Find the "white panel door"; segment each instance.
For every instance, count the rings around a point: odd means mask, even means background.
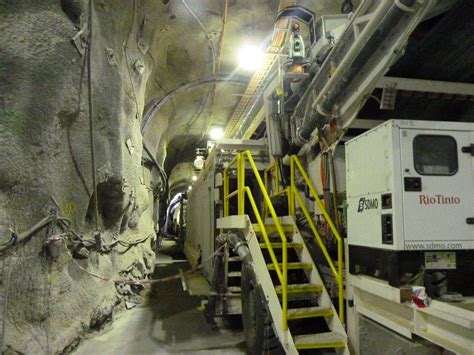
[[[467,131],[449,131],[402,129],[400,133],[401,147],[401,183],[403,200],[405,240],[404,244],[405,250],[420,250],[459,249],[474,248],[474,224],[469,224],[468,219],[474,217],[474,200],[473,155],[462,151],[471,148],[471,133]]]

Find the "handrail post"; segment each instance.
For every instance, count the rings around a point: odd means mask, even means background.
[[[223,178],[224,188],[223,198],[224,202],[224,217],[230,216],[229,215],[229,201],[228,197],[229,193],[229,182],[228,167],[224,169],[224,174]]]
[[[339,317],[342,323],[344,323],[345,319],[344,308],[344,290],[343,292],[344,287],[343,282],[344,284],[343,271],[343,246],[342,241],[338,241],[338,272],[339,276],[338,283],[338,287],[339,309]]]
[[[245,158],[241,153],[238,154],[237,162],[238,186],[238,215],[243,215],[245,210],[245,197],[244,193],[245,193],[244,189],[245,185]]]
[[[282,240],[282,272],[283,276],[282,287],[282,309],[283,313],[282,318],[283,325],[283,329],[285,332],[288,328],[287,316],[288,312],[288,295],[287,286],[288,280],[287,282],[288,277],[287,266],[288,268],[287,261],[287,242],[286,238]]]
[[[267,170],[266,168],[264,171],[264,179],[265,191],[269,192],[268,191],[268,172],[270,168]],[[267,201],[263,200],[262,207],[262,213],[263,219],[265,222],[267,215],[267,209],[266,202]]]
[[[279,167],[277,161],[275,161],[273,166],[275,173],[275,193],[279,193],[280,184]]]
[[[290,187],[288,195],[289,203],[289,215],[293,217],[294,219],[295,215],[295,198],[294,194],[298,192],[296,192],[295,179],[295,167],[294,156],[290,156]]]

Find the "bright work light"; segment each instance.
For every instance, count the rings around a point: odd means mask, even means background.
[[[247,45],[242,47],[239,54],[239,67],[245,70],[251,71],[255,71],[262,67],[264,59],[264,54],[262,50],[258,46],[254,45]]]
[[[223,138],[224,134],[224,132],[222,128],[218,127],[215,127],[210,130],[209,135],[210,139],[215,140],[217,140]]]

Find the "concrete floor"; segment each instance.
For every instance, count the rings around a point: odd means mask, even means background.
[[[242,330],[234,330],[221,326],[217,329],[213,329],[205,320],[204,315],[196,309],[200,304],[200,298],[192,297],[182,290],[181,279],[153,285],[146,303],[131,310],[121,312],[112,323],[102,333],[83,342],[74,353],[78,355],[105,354],[173,354],[187,353],[218,354],[245,354],[245,345]],[[171,242],[166,241],[157,259],[154,278],[160,278],[176,274],[181,269],[186,270],[188,265],[183,256]]]

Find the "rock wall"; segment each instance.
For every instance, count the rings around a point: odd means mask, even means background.
[[[71,350],[84,334],[100,327],[111,318],[115,308],[127,301],[135,303],[137,288],[121,287],[93,277],[82,270],[113,278],[143,278],[152,271],[154,262],[153,191],[157,183],[152,180],[150,170],[142,166],[142,139],[140,128],[148,82],[153,67],[149,52],[152,48],[156,28],[166,20],[163,14],[166,10],[161,1],[96,0],[94,4],[92,54],[93,123],[96,143],[97,191],[102,247],[90,245],[76,250],[75,260],[71,258],[72,244],[61,235],[63,229],[52,224],[35,234],[29,241],[10,250],[7,256],[1,256],[0,313],[4,349],[29,354],[56,353]],[[79,0],[0,0],[0,246],[9,242],[13,231],[21,233],[43,218],[55,205],[51,196],[58,202],[59,215],[72,220],[72,228],[87,240],[94,240],[94,211],[89,129],[86,52],[88,32],[88,4]],[[48,253],[44,242],[57,236],[54,258]]]

